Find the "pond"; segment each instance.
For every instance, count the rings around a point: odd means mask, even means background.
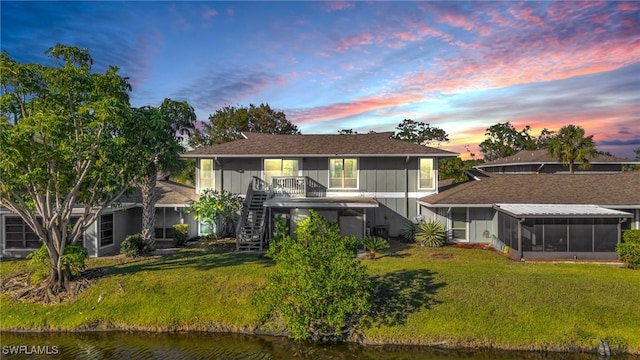
[[[453,360],[457,359],[476,360],[514,360],[518,359],[533,360],[539,359],[552,360],[629,360],[638,358],[630,355],[616,355],[606,358],[593,354],[580,354],[529,352],[513,352],[482,350],[455,350],[414,346],[365,346],[353,344],[332,344],[322,345],[305,342],[292,341],[282,337],[229,334],[195,333],[169,333],[94,332],[78,333],[10,333],[4,332],[0,334],[1,353],[0,358],[5,359],[150,359],[286,359],[292,358],[321,360],[330,359],[434,360],[441,359]]]

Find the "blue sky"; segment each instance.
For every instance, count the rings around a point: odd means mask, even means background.
[[[571,123],[584,127],[595,138],[599,149],[632,159],[634,148],[640,147],[640,2],[495,2],[358,2],[99,2],[1,2],[1,48],[21,62],[45,62],[44,50],[58,43],[89,48],[97,71],[116,64],[133,85],[132,106],[159,105],[165,97],[190,102],[201,121],[225,105],[267,104],[282,112],[305,133],[335,133],[341,129],[390,131],[405,118],[426,122],[449,132],[451,142],[441,147],[466,154],[468,149],[478,154],[477,147],[489,125],[509,121],[520,129],[529,124],[536,135],[544,127],[554,130]]]

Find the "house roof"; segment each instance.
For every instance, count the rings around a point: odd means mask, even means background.
[[[459,155],[457,153],[390,138],[394,132],[382,132],[367,134],[344,134],[282,135],[255,133],[243,133],[245,138],[226,143],[203,147],[183,154],[184,157],[253,157],[286,156],[322,157],[333,156],[419,156],[454,157]]]
[[[558,164],[563,163],[549,156],[546,149],[539,149],[537,150],[523,150],[513,155],[477,165],[476,168],[483,168],[497,166],[512,165],[535,164],[540,164],[544,163],[549,164],[553,163]],[[613,156],[601,154],[597,154],[594,156],[589,158],[589,163],[595,164],[600,163],[628,164],[637,163],[623,158],[618,158]]]
[[[199,199],[194,187],[187,185],[167,180],[158,180],[156,186],[156,207],[184,206],[190,202]],[[121,199],[121,203],[131,203],[138,204],[142,203],[141,191],[137,189],[131,194],[126,196]]]
[[[619,208],[640,208],[640,172],[635,171],[616,173],[534,174],[492,174],[480,180],[471,180],[463,183],[451,185],[439,189],[439,193],[419,199],[420,203],[433,207],[456,206],[490,206],[497,203],[516,204],[595,204],[603,206],[615,206]]]
[[[556,216],[566,217],[632,217],[631,214],[621,211],[605,208],[595,205],[585,205],[531,204],[497,204],[493,206],[497,210],[516,217],[558,217]]]

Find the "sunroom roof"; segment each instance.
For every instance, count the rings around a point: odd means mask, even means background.
[[[516,217],[632,217],[632,214],[625,212],[602,207],[595,205],[569,204],[495,204],[494,207],[497,210]]]

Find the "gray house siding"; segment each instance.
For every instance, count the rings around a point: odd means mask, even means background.
[[[469,232],[469,242],[474,243],[491,243],[491,235],[497,234],[497,221],[495,216],[496,211],[491,208],[468,208]]]
[[[329,189],[329,157],[289,157],[283,156],[283,158],[299,159],[299,172],[301,176],[307,176],[326,188],[329,196],[339,196],[343,194],[350,196],[363,196],[374,197],[380,204],[380,208],[367,210],[367,227],[371,228],[386,225],[390,236],[399,236],[409,220],[418,214],[417,198],[436,192],[436,189],[418,189],[419,173],[419,157],[358,157],[358,189]],[[263,167],[264,158],[219,158],[214,160],[214,189],[219,190],[226,190],[233,193],[244,194],[253,177],[264,178]],[[434,158],[435,175],[437,179],[437,158]],[[198,173],[200,164],[198,160],[197,165]]]

